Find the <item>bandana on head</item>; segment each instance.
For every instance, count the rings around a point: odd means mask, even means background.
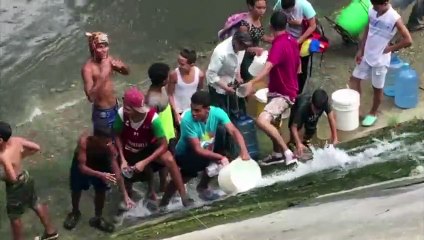
[[[86,32],[85,34],[88,38],[89,44],[91,45],[95,45],[104,43],[109,44],[108,35],[106,33],[100,32]]]

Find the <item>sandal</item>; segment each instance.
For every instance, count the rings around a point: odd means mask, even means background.
[[[362,122],[362,126],[367,127],[373,126],[377,120],[377,116],[368,114],[369,115],[366,115]]]
[[[204,201],[212,201],[216,200],[220,198],[220,195],[214,191],[210,189],[204,189],[206,190],[199,191],[199,198],[203,200]]]
[[[47,234],[45,231],[44,233],[41,237],[39,236],[35,237],[35,240],[54,240],[58,239],[59,235],[57,232],[51,233],[52,234]]]
[[[115,230],[115,226],[112,224],[108,222],[102,217],[94,217],[89,220],[89,225],[92,227],[104,232],[111,233]]]
[[[68,214],[65,220],[63,225],[65,229],[69,230],[73,230],[71,229],[75,228],[79,221],[81,216],[81,213],[79,211],[76,213],[72,212]]]

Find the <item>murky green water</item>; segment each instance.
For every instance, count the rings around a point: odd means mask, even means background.
[[[69,169],[73,150],[79,133],[90,125],[90,106],[84,98],[80,73],[80,68],[88,56],[88,51],[84,32],[101,30],[110,34],[112,54],[121,58],[131,66],[132,74],[128,77],[116,76],[117,89],[120,93],[128,84],[136,84],[143,88],[146,87],[146,66],[153,61],[164,61],[174,66],[177,49],[187,46],[202,52],[204,57],[198,61],[201,66],[207,65],[209,52],[213,47],[217,32],[229,14],[245,10],[245,1],[239,0],[196,1],[192,0],[181,1],[165,0],[154,1],[144,0],[94,0],[0,0],[0,98],[0,118],[18,126],[14,129],[17,134],[28,137],[41,144],[43,152],[26,161],[26,165],[35,177],[39,196],[48,202],[56,225],[60,228],[64,217],[70,208],[70,200],[68,188]],[[334,31],[327,29],[332,45],[331,50],[326,54],[323,67],[313,72],[314,86],[322,86],[330,92],[336,89],[344,87],[349,75],[355,48],[343,46],[339,37]],[[76,231],[71,232],[61,231],[65,239],[76,239],[82,236],[86,239],[97,239],[104,236],[88,227],[88,219],[93,215],[92,198],[93,193],[87,191],[82,200],[83,218]],[[348,1],[312,1],[320,16],[330,14]],[[0,191],[0,235],[9,236],[9,226],[4,207],[4,187]],[[33,214],[27,213],[24,218],[28,238],[43,230]],[[392,175],[390,164],[382,164],[381,169],[392,177],[398,177],[409,169],[409,165],[400,166],[403,170],[398,174]],[[116,198],[110,198],[105,209],[107,217],[115,214]],[[264,139],[262,149],[265,154],[271,149]],[[264,194],[269,188],[255,192],[253,196]],[[29,122],[30,116],[34,113],[43,113]],[[358,185],[366,183],[367,179],[357,182]],[[328,191],[338,190],[329,187]],[[418,65],[412,59],[412,64]]]

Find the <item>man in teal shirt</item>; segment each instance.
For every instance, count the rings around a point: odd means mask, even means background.
[[[214,152],[214,140],[217,129],[219,125],[223,125],[231,136],[240,147],[240,157],[244,160],[251,160],[243,137],[239,131],[231,122],[227,114],[221,108],[210,106],[211,104],[209,93],[202,91],[197,91],[191,98],[191,109],[183,113],[181,124],[181,135],[176,147],[176,160],[181,170],[184,182],[188,182],[191,179],[197,177],[198,172],[203,171],[202,177],[197,187],[200,198],[204,200],[215,200],[220,196],[210,189],[208,185],[211,178],[206,174],[205,169],[212,163],[223,164],[228,163],[228,159],[224,156]],[[167,206],[170,199],[176,191],[173,182],[170,182],[162,200],[161,206]]]

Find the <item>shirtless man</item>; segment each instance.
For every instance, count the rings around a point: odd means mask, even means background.
[[[69,230],[75,228],[80,219],[81,213],[79,207],[82,190],[88,190],[91,184],[95,191],[94,202],[95,212],[95,216],[89,220],[90,226],[106,232],[114,232],[114,225],[106,221],[102,216],[102,212],[104,205],[106,192],[109,188],[109,184],[115,184],[117,181],[124,198],[127,208],[132,208],[135,204],[129,197],[126,191],[124,183],[117,160],[118,152],[112,142],[112,129],[105,125],[104,127],[99,126],[94,130],[94,134],[89,134],[88,131],[83,132],[79,138],[77,147],[74,154],[70,172],[70,181],[72,204],[72,210],[68,215],[64,223],[64,227]]]
[[[49,219],[47,205],[39,203],[39,200],[35,192],[34,181],[27,171],[22,169],[22,160],[26,157],[34,154],[40,151],[40,146],[37,144],[20,137],[11,137],[12,133],[10,125],[4,122],[0,122],[0,163],[4,171],[4,176],[0,176],[6,185],[7,212],[11,225],[14,240],[23,240],[23,225],[20,218],[28,207],[35,211],[44,227],[45,230],[43,235],[36,239],[49,240],[58,239],[59,235]]]
[[[129,68],[121,61],[108,55],[109,49],[109,42],[107,34],[100,32],[93,32],[91,33],[87,33],[89,48],[91,56],[83,66],[81,72],[84,83],[84,90],[88,100],[93,104],[92,117],[93,127],[95,128],[99,125],[105,126],[105,124],[112,128],[113,122],[117,113],[118,107],[112,76],[113,70],[124,75],[129,75]]]

